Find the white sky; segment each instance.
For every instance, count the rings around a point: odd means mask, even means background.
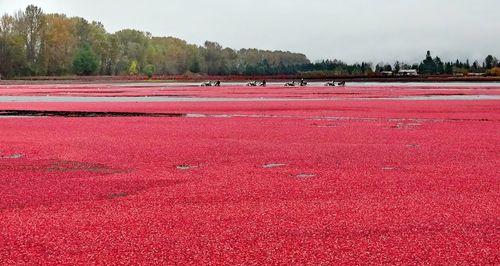
[[[110,33],[127,27],[150,32],[156,36],[173,36],[181,38],[191,43],[201,44],[206,40],[216,41],[225,46],[233,48],[253,48],[285,50],[304,53],[312,60],[332,58],[340,59],[350,63],[364,60],[374,62],[392,62],[396,60],[414,62],[421,61],[428,49],[445,60],[463,59],[467,58],[483,60],[489,53],[500,58],[500,0],[232,0],[88,0],[82,1],[70,0],[0,0],[0,14],[11,13],[24,8],[30,3],[39,6],[47,13],[64,13],[70,16],[80,16],[90,20],[101,21]]]

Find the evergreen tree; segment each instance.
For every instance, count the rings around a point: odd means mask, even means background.
[[[448,61],[445,65],[444,69],[444,73],[449,74],[453,74],[453,64],[449,62]]]
[[[420,72],[424,74],[434,74],[438,71],[437,70],[436,64],[431,55],[431,51],[427,51],[426,59],[422,62],[419,68],[420,68]]]
[[[485,59],[485,67],[486,69],[490,69],[493,68],[496,64],[496,57],[495,59],[492,55],[488,55]]]
[[[399,72],[401,69],[401,65],[399,61],[396,61],[395,65],[394,66],[394,70],[396,73],[400,73]]]
[[[88,44],[84,44],[77,52],[74,58],[73,63],[73,70],[75,74],[80,75],[89,75],[93,74],[97,71],[98,67],[98,59]]]
[[[434,60],[435,66],[436,66],[436,70],[435,72],[436,74],[440,74],[444,73],[444,65],[440,58],[438,57],[437,56]]]
[[[472,66],[471,69],[476,72],[479,70],[479,63],[478,61],[474,61]]]

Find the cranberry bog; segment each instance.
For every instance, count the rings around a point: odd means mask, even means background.
[[[500,264],[500,85],[435,86],[417,85],[283,88],[277,86],[254,88],[234,85],[220,88],[133,84],[59,85],[0,85],[0,264],[231,264],[257,265],[266,264]]]

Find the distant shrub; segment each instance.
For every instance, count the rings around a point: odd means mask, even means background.
[[[500,76],[500,67],[495,67],[489,70],[488,71],[488,75],[495,76]]]
[[[144,69],[144,75],[145,73],[150,80],[153,76],[155,71],[155,66],[153,65],[147,65]]]
[[[129,75],[136,75],[140,72],[138,70],[138,65],[137,61],[133,60],[135,61],[132,61],[129,67]]]
[[[97,71],[99,63],[97,56],[93,52],[89,45],[83,45],[77,52],[74,58],[73,63],[73,69],[75,74],[80,75],[89,75],[93,74]]]

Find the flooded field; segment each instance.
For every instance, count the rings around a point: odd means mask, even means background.
[[[350,85],[343,87],[252,88],[235,85],[211,88],[187,86],[128,84],[0,86],[0,264],[77,264],[102,261],[166,264],[169,260],[185,264],[212,264],[224,261],[233,264],[301,264],[313,261],[319,264],[362,264],[367,261],[382,264],[499,264],[500,192],[500,86],[495,84],[479,85]]]
[[[461,83],[456,84],[448,83],[441,84],[435,83],[426,84],[422,83],[406,84],[388,84],[380,85],[376,84],[354,83],[344,87],[327,87],[314,83],[306,87],[284,87],[279,83],[271,84],[267,87],[249,87],[228,83],[221,87],[201,87],[188,83],[129,83],[125,84],[78,84],[40,85],[6,85],[0,86],[0,102],[213,102],[268,101],[304,101],[355,99],[365,100],[369,99],[449,100],[500,100],[500,83],[469,84]]]

